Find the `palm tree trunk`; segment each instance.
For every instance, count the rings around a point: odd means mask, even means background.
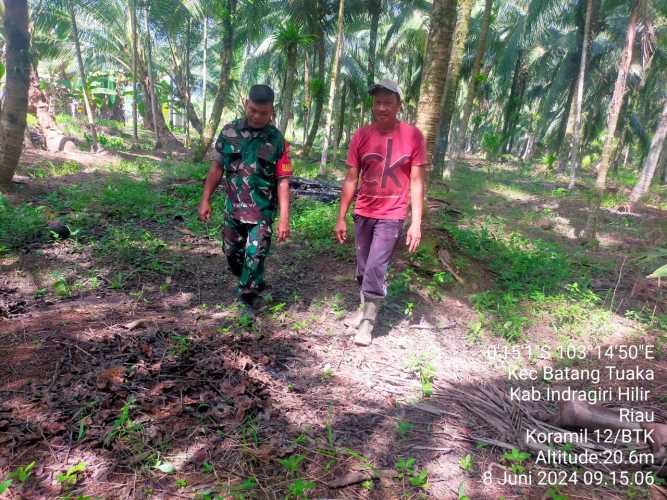
[[[649,152],[644,162],[641,174],[630,196],[630,204],[634,207],[640,199],[649,189],[657,168],[658,164],[664,148],[665,139],[667,136],[667,100],[665,100],[663,110],[650,146]]]
[[[345,126],[345,144],[349,144],[351,136],[351,131],[354,120],[353,116],[348,116],[346,120],[344,120]],[[356,96],[352,104],[351,109],[353,114],[356,107]],[[346,102],[350,100],[349,97]],[[352,97],[354,96],[349,96]]]
[[[162,110],[158,108],[157,97],[155,87],[151,43],[151,37],[149,25],[149,10],[147,4],[144,9],[144,18],[146,34],[146,53],[148,69],[148,81],[151,109],[154,127],[153,128],[155,136],[155,143],[154,148],[157,149],[161,148],[159,128],[157,124],[158,111],[160,114]]]
[[[202,108],[202,122],[206,124],[207,112],[207,102],[206,104],[207,96],[208,68],[207,62],[208,56],[208,18],[206,15],[204,18],[203,50],[203,63],[202,86],[203,99]],[[198,132],[201,136],[201,126]]]
[[[333,152],[332,164],[335,166],[337,160],[338,150],[341,140],[343,133],[346,102],[347,86],[345,81],[343,85],[339,102],[338,111],[338,118],[336,126],[335,125],[336,131],[333,146],[334,147]]]
[[[187,22],[186,39],[185,71],[185,108],[186,112],[185,127],[186,142],[185,147],[189,148],[191,144],[190,136],[189,109],[192,106],[191,101],[190,80],[191,82],[190,61],[190,50],[191,28],[191,22],[189,18]]]
[[[317,0],[317,6],[318,18],[316,26],[318,41],[317,47],[318,61],[318,77],[319,85],[316,92],[313,97],[315,100],[315,108],[310,130],[303,151],[303,156],[306,157],[309,155],[315,140],[317,134],[323,108],[324,100],[324,89],[326,56],[325,35],[322,25],[322,19],[324,15],[323,9],[322,0]]]
[[[566,167],[573,140],[575,124],[577,84],[578,79],[573,82],[572,87],[571,98],[564,117],[567,116],[566,125],[562,137],[556,150],[558,157],[557,171],[560,173],[564,172]]]
[[[122,121],[124,126],[126,121],[124,110],[124,99],[121,93],[121,86],[116,83],[115,88],[116,93],[115,97],[111,112],[111,119],[117,121]],[[119,75],[119,81],[122,77],[122,75]]]
[[[346,81],[345,83],[344,81],[342,89],[340,103],[339,112],[335,145],[336,149],[338,147],[341,141],[343,134],[344,125],[346,109],[347,99],[347,95],[349,91]]]
[[[229,92],[231,80],[231,73],[233,64],[234,34],[235,33],[232,21],[236,8],[237,0],[227,0],[227,7],[224,16],[224,37],[221,61],[221,69],[218,87],[209,119],[203,132],[200,145],[193,153],[193,160],[196,162],[202,161],[208,150],[213,142],[220,120],[225,101]]]
[[[36,115],[39,127],[44,137],[46,147],[47,151],[54,152],[62,151],[68,141],[74,142],[72,138],[65,136],[56,123],[55,118],[50,108],[47,95],[40,87],[40,83],[37,74],[33,71],[30,78],[29,91],[28,112],[32,112]]]
[[[459,0],[457,7],[457,20],[454,35],[454,43],[449,63],[440,122],[440,129],[437,134],[439,138],[439,147],[434,162],[435,174],[436,178],[441,177],[444,159],[448,146],[448,137],[456,103],[456,98],[459,81],[459,76],[464,53],[465,43],[468,35],[470,18],[473,0]],[[453,162],[449,162],[444,175],[445,179],[451,177],[454,167]]]
[[[283,134],[286,134],[292,114],[292,101],[294,86],[296,70],[297,49],[296,45],[290,44],[287,50],[287,60],[285,78],[285,85],[283,91],[283,100],[281,108],[281,118],[279,128]]]
[[[80,42],[73,2],[69,0],[68,5],[72,31],[72,36],[75,47],[76,54],[79,72],[81,78],[83,99],[87,117],[89,129],[91,133],[92,145],[92,151],[98,151],[98,141],[95,120],[94,111],[91,105],[90,99],[88,95],[86,75],[81,52]]]
[[[476,96],[478,81],[486,48],[486,42],[489,30],[492,5],[493,0],[485,0],[485,6],[480,34],[470,77],[466,99],[463,109],[462,116],[455,144],[452,152],[452,156],[457,159],[462,155],[465,148],[465,140],[473,103]]]
[[[570,182],[568,188],[573,190],[576,180],[576,172],[578,161],[582,130],[582,108],[584,89],[584,85],[587,63],[587,56],[590,45],[591,23],[593,7],[593,0],[587,0],[585,23],[581,54],[581,58],[577,83],[575,113],[573,137],[571,147],[569,154]]]
[[[375,83],[376,48],[379,22],[382,6],[382,0],[368,0],[368,10],[370,18],[369,44],[368,53],[367,87],[369,88]]]
[[[515,131],[523,101],[523,95],[526,87],[527,69],[524,58],[523,50],[519,50],[518,58],[516,62],[510,94],[504,113],[502,138],[503,142],[502,151],[505,153],[510,153],[512,148]]]
[[[319,175],[325,175],[327,161],[328,149],[333,129],[333,125],[334,105],[340,69],[340,60],[342,51],[343,41],[344,11],[345,0],[339,0],[339,5],[335,51],[333,63],[328,105],[327,110],[325,124],[325,133],[319,171]]]
[[[137,30],[136,7],[136,0],[129,0],[131,32],[132,58],[132,78],[133,98],[132,109],[133,131],[133,139],[135,144],[138,144],[138,108],[137,69]]]
[[[627,77],[632,57],[641,0],[635,0],[629,18],[624,49],[622,53],[613,94],[609,108],[607,124],[607,135],[603,148],[589,214],[583,236],[584,241],[591,243],[596,243],[597,226],[599,211],[606,186],[606,181],[610,160],[614,151],[616,129],[625,91]]]
[[[0,189],[6,190],[10,187],[12,179],[22,152],[26,122],[30,69],[30,35],[28,29],[28,6],[26,0],[5,0],[4,18],[5,54],[6,67],[4,100],[0,113]]]
[[[169,126],[172,131],[175,127],[174,116],[175,118],[174,102],[176,94],[176,90],[174,81],[174,77],[170,74],[170,88],[169,111]]]
[[[305,108],[303,120],[303,144],[305,145],[307,138],[312,100],[310,89],[310,73],[308,57],[307,50],[304,54],[304,104]]]
[[[447,75],[448,63],[452,45],[453,34],[456,17],[456,0],[434,0],[431,16],[430,27],[427,45],[417,113],[416,124],[423,134],[426,142],[428,171],[429,175],[433,167],[432,161],[437,132],[437,128],[440,115],[440,108]]]
[[[200,136],[202,133],[203,123],[199,118],[190,98],[190,92],[182,75],[176,70],[174,70],[174,74],[175,86],[174,90],[183,104],[186,112],[187,120],[197,132]]]

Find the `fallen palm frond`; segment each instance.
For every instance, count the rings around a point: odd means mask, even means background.
[[[564,402],[558,407],[553,403],[541,401],[513,401],[506,387],[488,384],[461,388],[447,386],[433,392],[440,394],[433,399],[456,404],[469,412],[472,418],[468,425],[475,428],[475,434],[468,437],[472,440],[509,450],[518,449],[527,450],[541,458],[546,466],[566,469],[576,464],[586,470],[599,471],[606,475],[617,471],[651,471],[660,475],[667,475],[667,459],[665,455],[667,424],[654,423],[648,424],[626,423],[616,419],[616,425],[610,425],[610,416],[617,416],[618,412],[601,406],[578,402]],[[607,439],[609,432],[595,432],[604,429],[624,429],[631,432],[612,433],[613,439]],[[535,436],[551,436],[551,443],[540,442]],[[594,455],[599,457],[592,460],[579,460]],[[573,433],[572,429],[582,429]],[[559,450],[553,443],[560,446]]]

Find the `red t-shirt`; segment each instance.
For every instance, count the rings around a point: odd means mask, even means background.
[[[357,130],[351,139],[346,162],[348,166],[361,168],[361,183],[355,207],[355,214],[367,217],[381,219],[406,219],[410,192],[410,172],[412,167],[423,167],[426,163],[426,154],[424,137],[416,127],[400,121],[392,132],[382,134],[374,123]]]

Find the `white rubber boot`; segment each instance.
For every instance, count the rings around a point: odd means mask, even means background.
[[[371,344],[372,340],[372,334],[380,305],[380,301],[369,300],[367,299],[364,303],[363,310],[363,317],[354,340],[354,343],[361,346],[367,346]]]

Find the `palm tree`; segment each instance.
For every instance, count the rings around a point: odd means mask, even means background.
[[[313,15],[309,18],[312,30],[317,39],[317,48],[316,52],[317,60],[317,76],[311,80],[311,86],[310,91],[315,104],[315,108],[313,113],[309,131],[302,153],[304,157],[308,156],[314,143],[318,130],[324,103],[324,83],[325,79],[326,47],[325,34],[323,26],[325,12],[324,0],[316,0],[316,6],[313,10]]]
[[[375,78],[376,54],[376,50],[378,30],[379,21],[382,8],[382,0],[368,0],[368,11],[370,18],[369,43],[368,46],[368,62],[367,85],[369,88],[373,85]]]
[[[437,132],[437,128],[440,115],[440,109],[447,73],[448,63],[452,45],[453,33],[456,15],[456,0],[434,0],[430,21],[430,28],[427,47],[418,105],[416,125],[422,132],[425,138],[427,151],[427,160],[429,172],[432,168],[432,158]]]
[[[30,79],[28,112],[36,115],[38,126],[44,137],[46,149],[51,152],[62,151],[69,141],[73,143],[72,138],[66,136],[56,122],[54,111],[52,104],[54,100],[53,91],[55,90],[48,80],[40,78],[37,69],[42,61],[47,68],[51,65],[58,67],[59,72],[67,77],[66,67],[70,65],[73,54],[72,46],[68,41],[71,37],[71,28],[69,14],[60,7],[49,3],[40,3],[30,10],[29,33],[31,41],[32,69]]]
[[[473,103],[476,96],[478,86],[480,78],[480,72],[486,49],[486,41],[489,30],[492,5],[493,0],[485,0],[485,5],[482,20],[482,24],[474,60],[467,89],[466,99],[463,108],[461,120],[458,131],[457,137],[453,146],[452,156],[454,160],[458,159],[463,152],[468,125]],[[449,170],[453,172],[453,164]]]
[[[340,69],[340,62],[343,43],[344,10],[345,0],[339,0],[339,7],[337,25],[337,32],[334,59],[332,65],[332,72],[330,89],[329,94],[329,99],[325,123],[325,132],[319,171],[320,176],[326,174],[326,168],[328,149],[333,131],[334,99],[335,99]]]
[[[209,120],[203,130],[200,146],[199,144],[193,153],[193,161],[201,161],[210,147],[215,137],[222,113],[223,108],[229,92],[232,80],[231,75],[234,59],[234,44],[235,31],[233,19],[235,15],[236,11],[237,0],[226,0],[225,8],[221,13],[223,28],[223,41],[222,46],[220,75],[217,90]]]
[[[641,0],[635,0],[629,18],[624,49],[619,63],[617,77],[607,119],[607,135],[603,148],[589,214],[583,236],[584,241],[591,243],[596,243],[597,224],[599,212],[606,186],[606,180],[611,157],[614,150],[616,129],[625,91],[627,75],[631,62],[638,21]]]
[[[586,72],[587,56],[590,45],[591,22],[593,7],[593,0],[587,0],[586,5],[586,12],[584,30],[581,53],[581,59],[577,81],[573,137],[569,154],[570,178],[569,190],[574,187],[576,175],[576,168],[578,161],[579,150],[581,138],[582,126],[581,122],[583,95],[584,95],[584,83]]]
[[[309,126],[312,101],[312,95],[310,91],[311,83],[309,62],[307,50],[304,54],[304,68],[303,72],[304,78],[303,92],[304,100],[303,132],[303,144],[305,145],[307,138]]]
[[[22,151],[27,111],[30,70],[30,38],[28,28],[28,9],[27,0],[5,0],[4,5],[3,25],[5,37],[5,69],[6,81],[4,102],[0,111],[0,189],[8,189],[10,185]]]
[[[132,109],[133,135],[134,143],[138,145],[138,111],[137,74],[137,58],[138,60],[137,38],[136,0],[129,0],[130,17],[131,41],[130,41],[132,53],[132,88],[133,94]]]
[[[415,121],[418,106],[428,35],[427,25],[430,12],[416,2],[404,3],[403,8],[397,16],[393,18],[391,24],[383,30],[386,34],[381,44],[378,56],[381,63],[396,69],[396,78],[402,88],[402,108],[406,120],[411,122]]]
[[[292,115],[292,104],[296,72],[297,60],[297,52],[299,47],[311,44],[314,39],[314,37],[303,32],[301,25],[291,20],[281,26],[281,28],[274,33],[275,47],[285,53],[286,61],[284,79],[285,84],[282,91],[280,111],[281,110],[279,128],[285,135]]]
[[[88,126],[91,133],[92,147],[93,151],[97,151],[98,147],[98,141],[95,120],[95,112],[91,105],[90,98],[88,94],[88,87],[85,69],[82,56],[79,32],[77,25],[73,0],[67,0],[67,6],[71,24],[71,33],[76,52],[77,61],[82,87],[82,92],[86,114],[88,121]]]
[[[150,15],[147,3],[144,8],[144,16],[146,35],[146,54],[148,69],[148,73],[147,84],[149,92],[152,116],[153,116],[153,128],[155,136],[155,142],[154,147],[156,150],[161,148],[160,136],[160,132],[158,124],[158,113],[163,113],[158,109],[157,102],[157,97],[155,89],[155,80],[153,68],[153,62],[151,46],[151,33],[149,23]]]
[[[632,206],[636,205],[642,196],[648,191],[656,171],[659,160],[664,150],[665,139],[667,136],[667,99],[665,99],[663,106],[663,110],[657,125],[655,133],[652,140],[649,152],[646,158],[639,178],[630,195],[630,202]]]
[[[465,44],[467,37],[473,0],[459,0],[457,7],[457,19],[454,34],[454,42],[449,63],[445,88],[443,95],[443,102],[438,133],[439,137],[437,150],[434,161],[435,165],[435,176],[438,177],[443,174],[442,169],[444,159],[448,146],[448,137],[453,117],[459,80],[459,76],[464,53]],[[444,174],[445,179],[451,177],[452,171],[452,163],[450,162]]]
[[[204,30],[203,39],[203,57],[202,80],[202,122],[206,123],[207,113],[207,96],[208,74],[208,16],[205,14],[203,21]]]

